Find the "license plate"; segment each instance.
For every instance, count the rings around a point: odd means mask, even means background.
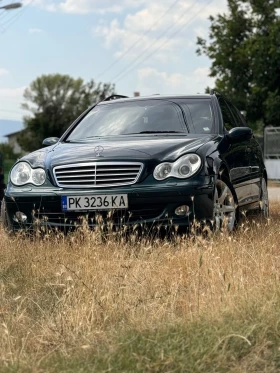
[[[65,211],[73,210],[77,211],[82,210],[97,210],[118,209],[128,209],[128,195],[98,195],[92,196],[88,196],[62,196],[62,210]]]

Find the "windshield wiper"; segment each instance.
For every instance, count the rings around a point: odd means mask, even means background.
[[[132,133],[128,133],[124,135],[143,134],[153,134],[168,133],[186,133],[188,132],[178,131],[140,131],[142,132]]]
[[[133,135],[146,134],[160,134],[167,133],[165,134],[174,133],[183,133],[187,134],[189,132],[179,131],[141,131],[143,132],[132,133],[128,133],[116,135],[117,136]],[[88,137],[80,139],[67,140],[64,142],[80,142],[88,140],[86,139],[105,137],[103,136],[88,136]],[[106,135],[109,136],[114,136],[112,135]]]
[[[186,132],[178,131],[143,131],[139,133],[142,134],[147,134],[152,133],[150,134],[155,133],[184,133]]]

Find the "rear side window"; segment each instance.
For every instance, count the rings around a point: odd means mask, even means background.
[[[241,115],[233,104],[228,101],[227,102],[227,103],[234,117],[237,127],[244,127],[244,124],[242,120]]]
[[[234,119],[233,115],[226,102],[223,98],[220,97],[219,100],[219,104],[221,111],[223,119],[224,126],[228,132],[229,131],[232,130],[231,129],[236,127],[235,119]]]

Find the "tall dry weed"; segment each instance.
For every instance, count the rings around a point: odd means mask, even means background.
[[[0,229],[0,366],[22,361],[35,366],[54,352],[59,351],[66,356],[70,356],[73,350],[96,346],[110,339],[113,334],[132,329],[143,330],[195,319],[201,315],[217,319],[230,309],[239,312],[239,306],[249,298],[251,302],[263,300],[263,309],[259,311],[265,313],[266,304],[273,301],[273,295],[279,293],[280,265],[280,204],[274,203],[271,208],[271,220],[243,222],[237,231],[232,234],[222,233],[206,236],[178,237],[172,240],[157,238],[143,238],[134,235],[103,240],[99,233],[88,231],[86,227],[68,236],[53,234],[30,238],[20,235],[10,237]]]

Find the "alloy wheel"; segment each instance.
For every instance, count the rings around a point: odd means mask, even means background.
[[[215,229],[218,230],[224,227],[229,231],[231,231],[234,229],[236,218],[236,212],[235,201],[231,190],[229,186],[222,180],[217,180],[216,185],[214,197],[214,212],[213,217],[214,219]]]
[[[260,212],[262,216],[262,217],[267,218],[269,217],[269,202],[267,185],[265,180],[263,177],[262,182],[261,192],[260,205]]]

